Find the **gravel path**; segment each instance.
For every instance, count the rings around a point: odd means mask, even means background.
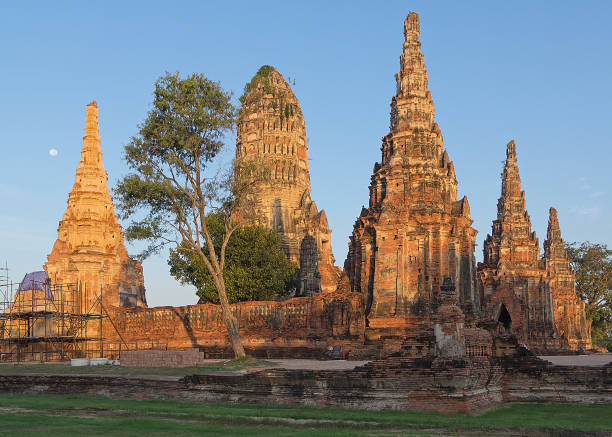
[[[328,360],[299,359],[277,359],[273,358],[265,360],[273,364],[261,367],[263,368],[279,368],[291,370],[351,370],[356,367],[361,366],[369,362],[367,361]],[[219,359],[212,359],[203,361],[206,363],[219,363],[227,360]]]
[[[306,370],[351,370],[359,366],[365,365],[368,361],[358,361],[336,360],[330,360],[324,361],[320,360],[298,359],[271,359],[272,362],[278,363],[281,368],[293,370],[301,369]]]
[[[612,353],[608,353],[604,354],[579,355],[565,356],[538,356],[542,359],[550,362],[555,365],[578,366],[591,366],[595,367],[600,366],[604,366],[612,362]]]

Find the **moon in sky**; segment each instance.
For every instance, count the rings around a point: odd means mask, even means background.
[[[53,148],[49,150],[49,155],[52,157],[56,157],[58,154],[58,150],[54,148]]]

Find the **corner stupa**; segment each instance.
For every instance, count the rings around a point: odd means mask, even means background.
[[[86,106],[85,132],[80,160],[76,170],[75,182],[68,198],[67,207],[58,227],[58,237],[44,267],[52,283],[80,283],[87,291],[88,301],[84,304],[90,304],[102,294],[102,302],[105,307],[122,306],[147,306],[146,301],[142,267],[140,262],[129,257],[124,244],[124,235],[115,213],[111,195],[108,186],[107,174],[103,166],[98,123],[98,104],[94,101]]]

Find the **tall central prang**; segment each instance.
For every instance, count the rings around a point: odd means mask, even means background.
[[[397,91],[391,102],[390,131],[382,140],[382,155],[380,163],[375,163],[371,178],[369,207],[363,209],[354,226],[345,267],[349,276],[352,290],[363,294],[369,328],[412,328],[421,323],[428,323],[440,303],[440,293],[444,278],[448,277],[457,290],[457,303],[468,316],[478,315],[480,303],[475,284],[474,247],[476,232],[471,226],[470,210],[467,197],[457,200],[457,182],[453,164],[444,148],[442,135],[434,117],[434,105],[428,86],[428,76],[419,39],[420,25],[417,13],[410,13],[405,20],[403,51],[400,57],[400,71],[396,75]]]

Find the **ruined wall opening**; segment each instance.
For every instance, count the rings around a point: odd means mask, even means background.
[[[498,322],[502,324],[507,332],[509,333],[511,330],[512,319],[505,305],[503,303],[502,305],[498,319]]]

